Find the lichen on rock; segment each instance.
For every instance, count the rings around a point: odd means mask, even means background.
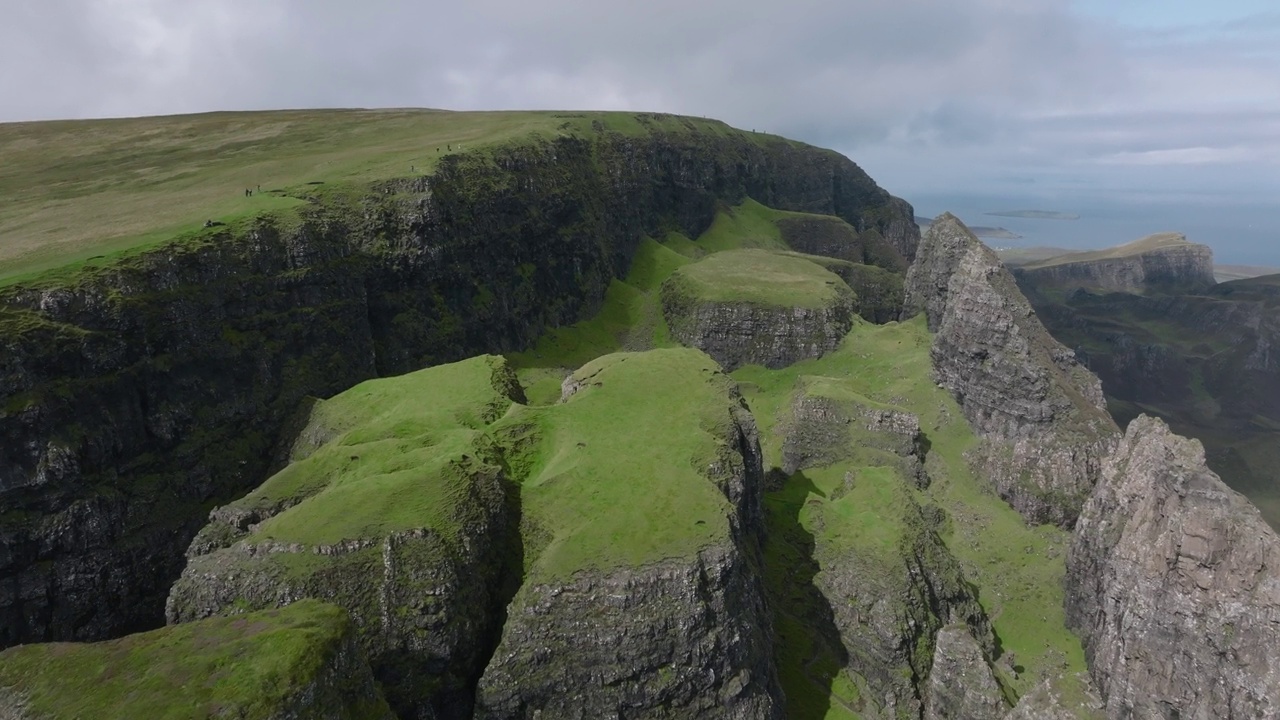
[[[1066,608],[1068,623],[1081,634],[1092,674],[1110,717],[1162,717],[1242,719],[1280,717],[1280,584],[1273,569],[1280,566],[1280,539],[1245,498],[1226,487],[1205,465],[1201,443],[1174,435],[1162,421],[1143,415],[1131,422],[1118,449],[1106,461],[1098,485],[1077,522],[1068,561]]]

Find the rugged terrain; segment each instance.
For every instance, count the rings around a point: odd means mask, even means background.
[[[1280,457],[1275,450],[1280,444],[1280,368],[1272,350],[1280,339],[1280,329],[1275,320],[1280,298],[1276,276],[1264,276],[1205,286],[1203,267],[1196,266],[1186,280],[1146,287],[1139,292],[1104,291],[1095,286],[1081,287],[1063,286],[1037,273],[1015,270],[1018,282],[1049,330],[1101,378],[1111,413],[1122,426],[1143,412],[1163,418],[1175,431],[1202,441],[1209,464],[1229,485],[1256,503],[1272,526],[1280,526]]]
[[[1137,294],[1152,292],[1197,292],[1215,285],[1212,251],[1207,246],[1189,242],[1184,235],[1173,233],[1155,234],[1108,250],[1069,253],[1022,265],[1014,272],[1026,282],[1042,288],[1063,291],[1083,288],[1096,292],[1123,292]]]
[[[1218,706],[1238,717],[1271,713],[1269,613],[1275,534],[1207,469],[1194,444],[1141,417],[1123,438],[1105,411],[1099,380],[1048,334],[1007,270],[955,217],[941,216],[920,240],[908,204],[887,195],[849,161],[822,150],[709,122],[653,115],[528,114],[485,116],[457,152],[448,121],[409,113],[395,122],[423,122],[418,149],[359,146],[340,177],[280,190],[295,202],[154,246],[144,232],[122,254],[34,276],[5,288],[0,555],[3,641],[115,638],[102,643],[21,645],[0,655],[0,710],[27,717],[208,715],[442,718],[616,717],[986,719],[1176,716]],[[270,686],[219,682],[247,671]],[[411,157],[424,173],[388,172]]]

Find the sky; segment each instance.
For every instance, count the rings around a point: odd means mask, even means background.
[[[1280,5],[1271,0],[658,0],[631,2],[567,0],[427,0],[5,0],[0,15],[0,121],[123,116],[287,107],[430,107],[456,109],[630,109],[706,116],[835,148],[861,164],[882,186],[909,199],[942,197],[955,193],[1080,206],[1101,199],[1209,207],[1280,205]]]

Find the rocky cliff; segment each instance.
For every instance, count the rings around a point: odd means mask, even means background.
[[[0,716],[8,720],[57,720],[92,717],[106,720],[171,717],[233,717],[257,720],[394,720],[376,685],[344,610],[308,599],[280,610],[256,612],[233,619],[217,618],[94,644],[59,644],[22,646],[0,653]]]
[[[214,504],[226,502],[263,481],[279,430],[304,396],[330,396],[361,380],[493,351],[525,347],[548,326],[572,322],[597,306],[610,279],[624,274],[642,234],[677,228],[694,236],[709,223],[716,205],[750,196],[777,208],[836,215],[860,233],[875,232],[902,255],[911,256],[917,238],[909,207],[882,191],[852,162],[828,151],[668,117],[639,135],[621,135],[598,123],[594,134],[514,141],[488,151],[449,155],[430,177],[386,180],[340,192],[316,189],[295,216],[279,220],[264,216],[108,263],[5,289],[0,300],[0,497],[6,510],[0,540],[0,646],[35,640],[103,638],[159,624],[166,590],[182,567],[185,548]]]
[[[283,606],[302,598],[319,598],[350,611],[362,646],[394,709],[404,717],[463,718],[471,713],[473,687],[497,635],[519,552],[513,491],[483,432],[523,396],[513,373],[501,358],[482,356],[458,363],[434,367],[387,381],[368,381],[330,400],[313,404],[288,466],[244,498],[217,509],[191,545],[188,564],[167,598],[168,621],[187,622],[215,615]]]
[[[1131,422],[1118,449],[1105,463],[1098,485],[1077,522],[1069,557],[1066,604],[1069,623],[1081,634],[1108,717],[1219,718],[1280,718],[1280,633],[1275,622],[1280,615],[1280,586],[1274,571],[1280,564],[1280,540],[1245,499],[1230,490],[1206,467],[1200,443],[1173,435],[1163,422],[1143,415]]]
[[[778,369],[803,359],[819,357],[837,347],[852,326],[856,308],[856,295],[838,276],[797,254],[779,255],[760,250],[744,250],[717,253],[701,261],[678,269],[661,286],[662,311],[673,338],[685,345],[703,350],[729,371],[750,363]]]
[[[1120,433],[1106,411],[1100,383],[1068,350],[1048,335],[1001,261],[956,218],[947,213],[936,220],[925,235],[905,283],[904,316],[924,313],[935,336],[931,352],[936,381],[954,395],[971,425],[985,441],[971,456],[976,469],[991,479],[998,493],[1030,521],[1070,527],[1095,481],[1103,459]]]
[[[1087,288],[1095,291],[1135,293],[1156,292],[1196,292],[1205,290],[1215,285],[1212,250],[1207,246],[1189,242],[1183,234],[1165,233],[1152,236],[1108,250],[1072,253],[1025,265],[1015,270],[1015,275],[1026,276],[1027,281],[1043,287],[1053,287],[1062,289]]]

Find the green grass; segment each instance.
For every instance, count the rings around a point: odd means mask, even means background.
[[[58,643],[21,646],[0,653],[0,686],[21,693],[34,717],[181,720],[196,717],[276,718],[286,700],[298,701],[298,693],[318,675],[348,633],[349,621],[344,610],[312,600],[303,600],[287,607],[228,618],[214,618],[93,644]],[[388,717],[385,703],[371,700],[352,710],[361,718]]]
[[[288,212],[311,195],[365,189],[371,181],[419,176],[432,172],[441,158],[451,153],[480,151],[524,137],[589,136],[600,130],[636,136],[657,131],[739,136],[755,143],[789,142],[775,136],[737,131],[717,121],[667,115],[585,112],[455,112],[414,109],[381,110],[310,110],[220,113],[144,118],[0,124],[0,284],[71,264],[104,264],[119,254],[198,234],[206,219],[232,223],[270,212]],[[244,189],[262,190],[247,198]]]
[[[574,374],[587,386],[566,402],[546,407],[519,407],[499,423],[496,435],[511,447],[514,438],[533,439],[511,463],[519,479],[524,520],[534,529],[531,552],[526,538],[531,577],[541,580],[567,577],[580,569],[640,566],[670,558],[688,558],[705,546],[729,541],[729,503],[708,474],[708,468],[725,453],[730,426],[730,381],[703,352],[685,349],[663,349],[640,353],[618,353],[591,362]]]
[[[776,371],[754,366],[735,371],[761,430],[766,467],[781,464],[781,420],[785,419],[797,381],[812,376],[826,377],[825,385],[843,384],[851,393],[917,414],[931,445],[928,468],[934,483],[922,497],[945,509],[951,519],[943,538],[964,569],[967,578],[981,589],[980,599],[1006,652],[1011,650],[1026,671],[1017,679],[1005,678],[1017,693],[1027,692],[1039,679],[1065,666],[1075,672],[1085,669],[1080,641],[1065,628],[1062,589],[1068,533],[1049,526],[1029,528],[1015,512],[969,471],[964,455],[977,441],[951,396],[931,382],[930,337],[920,316],[909,322],[877,326],[859,321],[837,352]],[[805,472],[818,485],[822,472]],[[870,538],[879,534],[872,523]]]
[[[759,249],[717,251],[698,262],[676,269],[671,279],[681,293],[699,302],[737,302],[779,307],[823,308],[835,301],[841,289],[850,292],[843,280],[820,265],[794,253],[783,254]]]
[[[292,505],[259,525],[249,539],[256,542],[270,540],[317,545],[359,538],[382,537],[392,531],[425,527],[439,530],[445,538],[455,538],[464,519],[456,514],[461,499],[467,495],[472,473],[484,471],[477,445],[482,445],[483,429],[504,414],[512,403],[503,384],[505,361],[493,356],[484,356],[391,378],[367,381],[315,407],[304,435],[330,439],[313,452],[296,460],[234,505],[241,507],[277,508]]]

